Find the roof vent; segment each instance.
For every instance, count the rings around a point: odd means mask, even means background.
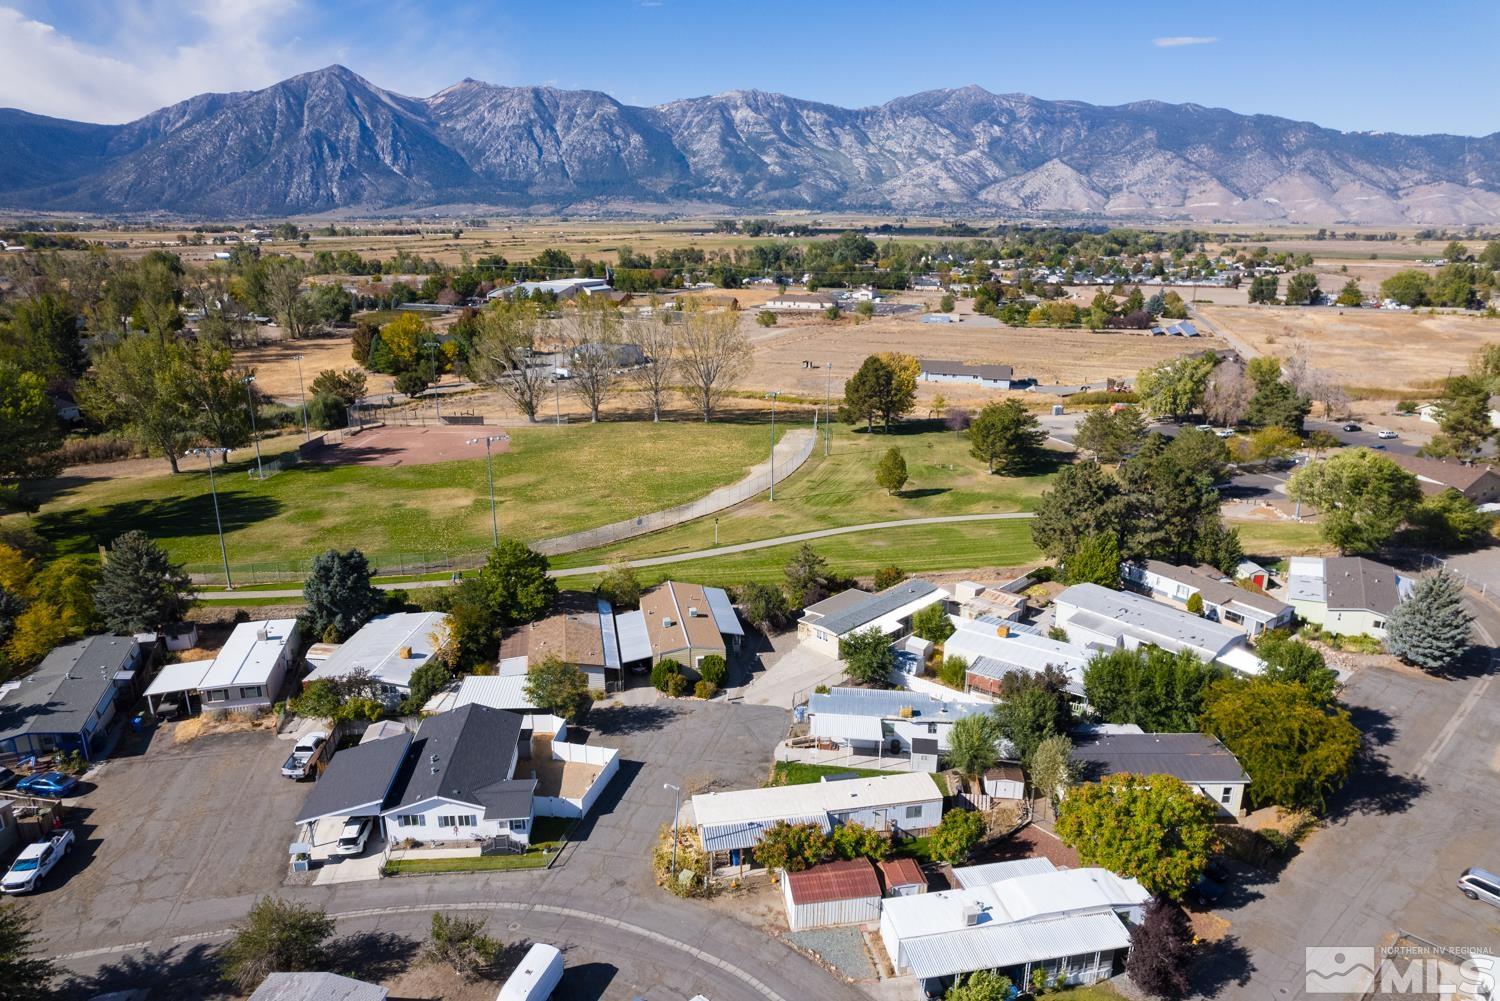
[[[439,759],[438,754],[434,753],[430,755],[430,762],[435,765]]]
[[[664,617],[662,620],[662,624],[663,628],[673,628],[677,623],[670,617]]]
[[[269,639],[269,631],[265,628],[259,628],[256,633],[256,637],[257,641],[264,642]]]
[[[699,610],[695,607],[690,606],[688,610],[688,614],[690,618],[695,618],[700,616]]]
[[[439,774],[439,769],[434,765],[430,770],[430,775],[435,776]]]

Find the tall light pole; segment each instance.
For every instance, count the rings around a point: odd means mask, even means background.
[[[831,382],[833,363],[829,362],[826,367],[827,371],[825,391],[825,419],[824,423],[825,457],[829,455],[831,444]]]
[[[217,454],[223,456],[226,462],[230,450],[222,447],[190,448],[186,454],[195,455],[202,455],[207,458],[216,524],[226,581],[226,590],[234,590],[227,556],[227,552],[216,491],[213,462],[213,456]]]
[[[435,339],[429,339],[425,345],[429,350],[429,358],[434,380],[434,389],[440,384],[440,379],[436,361],[435,354],[439,342]],[[434,401],[436,409],[436,422],[441,423],[441,406],[439,393],[434,392]]]
[[[776,403],[779,396],[779,390],[766,394],[772,403],[771,414],[770,439],[770,472],[771,476],[769,501],[774,502],[775,475],[774,456],[774,450],[776,443],[775,432]]]
[[[264,475],[256,427],[255,410],[250,386],[255,380],[254,375],[247,375],[242,380],[246,390],[247,402],[247,408],[249,412],[252,432],[252,440],[255,446],[258,479],[264,480]]]
[[[303,354],[298,354],[293,357],[297,363],[297,367],[299,382],[299,395],[305,439],[310,440],[310,432],[302,370]]]
[[[494,488],[492,456],[492,443],[510,441],[508,434],[501,434],[466,440],[466,444],[473,445],[483,442],[486,450],[486,456],[487,472],[492,520],[492,545],[498,549],[498,523],[496,511],[496,500]]]
[[[664,783],[664,789],[675,791],[676,795],[676,804],[674,808],[673,823],[673,847],[671,867],[672,872],[675,876],[677,869],[678,823],[680,812],[681,788],[671,783]]]

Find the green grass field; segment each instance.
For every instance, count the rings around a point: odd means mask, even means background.
[[[1234,521],[1229,523],[1231,527],[1238,529],[1245,554],[1253,556],[1276,557],[1291,555],[1328,554],[1335,550],[1319,536],[1319,528],[1316,523],[1283,521],[1269,522]]]
[[[255,459],[244,449],[216,477],[231,564],[301,560],[330,547],[359,547],[379,563],[383,554],[449,554],[485,550],[490,544],[489,498],[483,458],[413,467],[299,466],[259,482],[248,475]],[[691,500],[738,479],[766,454],[768,429],[761,425],[681,423],[581,425],[560,430],[512,431],[512,451],[495,458],[495,485],[501,530],[531,540],[587,528]],[[176,559],[206,568],[220,560],[208,477],[201,460],[185,459],[180,475],[93,478],[86,470],[59,483],[34,520],[37,528],[64,553],[84,553],[130,529],[140,529],[160,541]]]

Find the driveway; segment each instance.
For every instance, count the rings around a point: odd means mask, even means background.
[[[775,638],[773,650],[760,656],[763,670],[754,673],[749,683],[736,692],[748,704],[792,709],[798,699],[805,701],[817,684],[834,684],[844,677],[844,667],[838,659],[816,651],[798,641],[794,631]]]
[[[1500,950],[1500,910],[1462,897],[1452,884],[1466,866],[1500,867],[1493,831],[1500,816],[1500,699],[1493,698],[1488,649],[1468,676],[1444,679],[1398,669],[1364,668],[1355,673],[1343,695],[1366,738],[1368,751],[1349,784],[1332,805],[1328,828],[1314,833],[1276,881],[1235,885],[1220,915],[1231,923],[1229,939],[1219,945],[1203,986],[1227,999],[1257,999],[1302,996],[1305,985],[1305,948],[1319,946],[1380,946],[1399,928],[1443,945]],[[1500,613],[1487,605],[1479,608],[1485,641],[1500,634]]]
[[[509,944],[545,941],[562,947],[569,970],[564,997],[589,999],[676,998],[702,993],[719,1001],[795,1001],[802,998],[854,1001],[863,995],[725,909],[679,900],[657,887],[648,861],[659,830],[670,822],[677,795],[663,784],[681,785],[685,796],[704,789],[758,786],[765,779],[773,746],[787,730],[784,709],[686,699],[594,710],[585,726],[590,742],[621,749],[622,769],[552,870],[407,878],[283,887],[293,817],[307,788],[282,780],[276,770],[284,744],[265,735],[205,738],[200,744],[113,763],[99,784],[118,788],[108,808],[86,802],[105,833],[88,870],[92,884],[87,894],[69,878],[38,908],[44,939],[67,967],[84,977],[76,993],[179,981],[195,996],[216,996],[210,972],[214,951],[259,894],[274,893],[328,910],[345,940],[334,952],[341,959],[375,953],[380,961],[348,972],[383,977],[401,968],[425,936],[433,911],[463,912],[487,919],[490,931]],[[160,887],[143,877],[163,850],[186,874],[166,875]],[[171,815],[143,821],[153,797],[172,806]]]

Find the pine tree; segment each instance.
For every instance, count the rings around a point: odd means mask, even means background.
[[[1445,671],[1457,664],[1472,646],[1471,626],[1474,616],[1464,607],[1462,586],[1457,578],[1444,570],[1417,582],[1409,597],[1399,603],[1387,621],[1387,648],[1404,661],[1431,671]]]
[[[1127,971],[1133,982],[1145,992],[1158,997],[1186,997],[1190,990],[1191,929],[1186,915],[1180,906],[1163,897],[1157,897],[1148,906],[1143,921],[1130,929],[1131,948],[1127,962]]]
[[[336,550],[329,550],[314,558],[310,574],[305,583],[306,617],[313,635],[331,642],[342,642],[372,618],[379,608],[382,594],[371,585],[372,569],[363,553],[356,548],[342,553]]]
[[[141,531],[130,531],[116,539],[103,568],[95,594],[95,605],[100,618],[113,633],[124,634],[155,630],[181,619],[191,602],[186,596],[192,585],[181,565],[172,563],[166,552]]]

